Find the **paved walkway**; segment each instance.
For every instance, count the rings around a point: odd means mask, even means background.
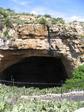
[[[21,96],[21,99],[35,99],[47,101],[53,100],[51,101],[60,101],[66,99],[70,101],[84,101],[84,91],[74,91],[70,92],[61,94],[52,94],[40,95],[36,96],[38,95],[32,96]]]

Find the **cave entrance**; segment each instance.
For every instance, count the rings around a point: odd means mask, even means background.
[[[67,76],[64,65],[63,64],[61,58],[51,57],[29,57],[27,58],[26,58],[15,64],[11,66],[5,70],[3,72],[3,79],[7,81],[11,81],[9,82],[14,81],[12,82],[16,85],[29,86],[27,85],[40,86],[45,86],[43,85],[52,86],[56,86],[60,85],[66,80]]]

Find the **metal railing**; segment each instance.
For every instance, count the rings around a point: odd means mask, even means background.
[[[63,83],[51,83],[39,82],[29,82],[25,81],[27,82],[21,81],[23,82],[19,81],[9,80],[0,80],[0,83],[9,84],[17,85],[15,84],[20,85],[50,85],[59,86]]]

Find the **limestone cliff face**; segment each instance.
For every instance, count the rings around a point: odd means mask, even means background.
[[[11,29],[9,29],[9,34],[10,34],[12,38],[8,40],[0,39],[0,72],[4,71],[7,67],[11,66],[11,65],[16,63],[23,59],[23,58],[31,56],[45,56],[56,57],[60,57],[62,60],[68,75],[70,75],[70,74],[75,67],[79,66],[79,65],[84,63],[84,38],[80,38],[77,31],[72,28],[70,29],[71,28],[56,25],[50,26],[46,26],[38,24],[25,24],[23,25],[18,25]]]

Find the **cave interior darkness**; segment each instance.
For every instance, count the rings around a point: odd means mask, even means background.
[[[61,58],[51,57],[43,57],[33,56],[31,57],[25,58],[23,59],[19,62],[9,67],[3,71],[3,80],[11,81],[13,78],[13,81],[18,82],[26,82],[24,83],[26,84],[22,83],[22,85],[22,86],[31,85],[33,84],[34,87],[37,83],[37,86],[44,85],[50,86],[48,85],[54,86],[58,85],[65,81],[67,77],[67,74],[64,66],[62,62]],[[15,84],[17,85],[21,85],[21,84]]]

